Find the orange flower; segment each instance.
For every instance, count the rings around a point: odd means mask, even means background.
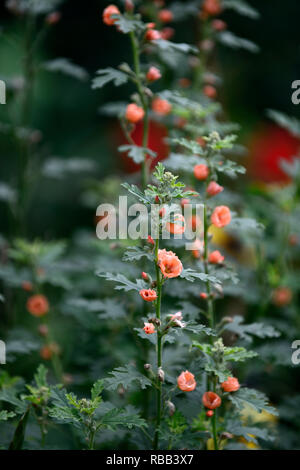
[[[208,177],[209,173],[209,168],[204,164],[199,164],[194,167],[194,174],[196,179],[200,180],[204,180]]]
[[[220,2],[220,0],[204,0],[203,6],[203,10],[207,15],[214,16],[220,14],[222,10]]]
[[[58,344],[53,342],[48,345],[43,346],[40,350],[40,356],[45,360],[50,360],[55,353],[56,355],[60,353],[60,349],[58,345],[56,345]]]
[[[177,383],[180,390],[187,392],[193,391],[196,387],[196,382],[193,374],[186,370],[186,371],[181,373],[177,379]]]
[[[205,87],[204,85],[203,91],[204,95],[212,99],[216,98],[217,94],[217,92],[216,88],[211,85],[206,85]]]
[[[217,249],[209,254],[208,261],[213,264],[218,264],[223,262],[225,258],[224,257]]]
[[[164,277],[168,278],[172,278],[177,277],[181,274],[183,267],[181,262],[179,259],[176,255],[176,254],[171,251],[166,251],[166,249],[163,249],[158,251],[158,264]]]
[[[231,222],[231,216],[230,209],[226,206],[217,206],[214,210],[212,215],[211,218],[212,224],[219,228],[225,227],[227,225]]]
[[[132,123],[136,123],[142,120],[144,117],[145,112],[144,112],[143,108],[142,108],[138,106],[134,103],[132,103],[127,106],[125,116],[128,121]]]
[[[167,222],[166,225],[166,229],[172,234],[180,234],[184,233],[185,229],[185,220],[183,215],[181,214],[175,214],[174,218],[174,222]]]
[[[161,39],[161,33],[158,31],[153,29],[149,29],[146,31],[145,38],[146,40],[151,41],[157,40]]]
[[[205,299],[207,299],[208,296],[207,293],[200,293],[200,298]]]
[[[151,67],[150,67],[146,75],[147,80],[151,82],[155,81],[161,78],[161,73],[159,69],[153,66]]]
[[[35,295],[28,298],[26,306],[30,314],[37,317],[41,317],[48,313],[49,309],[49,305],[48,301],[46,297],[42,295]]]
[[[146,334],[151,334],[155,333],[155,325],[154,327],[153,323],[144,322],[144,326],[143,328]]]
[[[292,293],[290,289],[286,287],[279,287],[273,291],[272,298],[273,302],[276,306],[281,307],[288,305],[291,302],[292,298]]]
[[[119,15],[120,13],[120,12],[117,6],[113,5],[109,5],[108,7],[104,9],[103,14],[103,21],[106,25],[111,26],[115,23],[116,19],[111,17],[113,15]]]
[[[218,194],[224,190],[224,188],[220,185],[214,181],[211,181],[208,186],[206,190],[207,194],[210,196],[214,196]]]
[[[234,377],[228,377],[228,379],[222,383],[221,384],[222,389],[226,392],[234,392],[238,390],[239,390],[240,386],[238,379]]]
[[[220,406],[222,401],[221,402],[221,398],[215,393],[211,391],[210,391],[203,393],[202,401],[203,405],[207,408],[211,410],[212,410]]]
[[[170,113],[172,108],[172,105],[166,100],[165,100],[158,97],[152,101],[152,110],[158,114],[162,115],[166,115]]]
[[[173,13],[169,10],[167,9],[163,9],[159,12],[158,16],[159,20],[164,23],[167,23],[172,21],[173,19]]]
[[[141,289],[139,293],[140,295],[143,299],[144,300],[148,302],[152,302],[152,301],[156,300],[157,296],[156,292],[155,290],[147,289]]]

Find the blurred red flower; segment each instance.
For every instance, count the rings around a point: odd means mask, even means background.
[[[252,136],[249,147],[250,153],[249,174],[256,179],[267,183],[270,182],[285,182],[289,179],[279,166],[279,162],[281,158],[288,161],[291,161],[293,157],[297,156],[300,145],[300,141],[289,133],[289,132],[275,125],[268,125],[258,131]]]

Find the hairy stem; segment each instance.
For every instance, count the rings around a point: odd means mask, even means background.
[[[160,269],[158,265],[159,238],[156,239],[155,250],[156,272],[157,291],[156,310],[156,317],[159,321],[161,318],[161,307],[162,285],[162,281]],[[161,412],[162,390],[162,383],[158,378],[157,383],[157,397],[156,408],[157,406],[156,415],[156,426],[154,439],[153,446],[154,450],[158,450],[159,438],[159,429],[161,421]],[[161,333],[159,328],[157,334],[157,370],[162,366],[162,338]]]
[[[145,113],[143,123],[143,138],[142,140],[144,149],[148,147],[149,122],[148,109],[148,100],[143,90],[143,86],[141,81],[140,62],[140,54],[138,42],[135,32],[131,32],[130,35],[131,42],[133,55],[133,60],[134,70],[136,77],[136,83],[139,96]],[[141,165],[141,181],[142,189],[145,189],[147,185],[148,179],[147,154],[145,150],[144,155],[144,160]]]

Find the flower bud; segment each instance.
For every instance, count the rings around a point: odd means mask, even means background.
[[[174,412],[175,414],[176,408],[173,402],[169,401],[167,401],[166,404],[170,416],[173,416]]]
[[[165,376],[165,374],[162,368],[160,367],[159,366],[157,376],[159,381],[162,382],[164,382]]]

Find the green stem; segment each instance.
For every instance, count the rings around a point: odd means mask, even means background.
[[[214,410],[214,413],[211,419],[212,426],[212,430],[214,445],[214,450],[219,450],[218,445],[217,435],[216,424],[216,410]]]
[[[145,113],[144,117],[143,126],[143,147],[148,148],[149,121],[148,110],[148,101],[143,90],[143,86],[141,81],[140,60],[140,53],[137,38],[133,30],[130,34],[131,46],[132,44],[134,70],[136,77],[136,83],[139,96]],[[144,151],[144,159],[141,165],[141,179],[142,189],[145,189],[147,185],[148,179],[147,156],[147,153]]]
[[[205,203],[204,206],[204,254],[203,259],[204,257],[204,262],[205,274],[207,275],[209,274],[208,263],[208,228],[207,211],[207,207]],[[215,318],[214,313],[213,302],[211,296],[211,288],[210,281],[206,281],[206,285],[208,298],[207,300],[208,310],[208,316],[210,327],[213,329],[215,326]],[[212,341],[212,337],[210,337],[211,339],[211,343]]]
[[[29,15],[27,19],[25,41],[24,64],[24,81],[25,79],[23,98],[20,120],[20,126],[24,128],[28,128],[30,122],[32,102],[32,97],[34,81],[34,65],[32,45],[32,40],[34,36],[35,21],[33,16]],[[26,217],[27,191],[28,168],[30,157],[30,145],[27,135],[21,142],[19,161],[18,186],[19,187],[18,196],[17,221],[17,229],[19,234],[24,235],[26,231],[25,225]]]
[[[156,272],[157,291],[156,310],[156,317],[159,321],[161,318],[161,306],[162,286],[162,282],[160,269],[158,263],[159,238],[156,239],[155,250]],[[156,405],[157,409],[156,420],[156,426],[154,439],[153,446],[154,450],[158,450],[159,438],[159,429],[161,421],[161,412],[162,390],[162,383],[158,378],[157,387],[157,398]],[[162,366],[162,338],[161,333],[159,328],[157,334],[157,370]]]

